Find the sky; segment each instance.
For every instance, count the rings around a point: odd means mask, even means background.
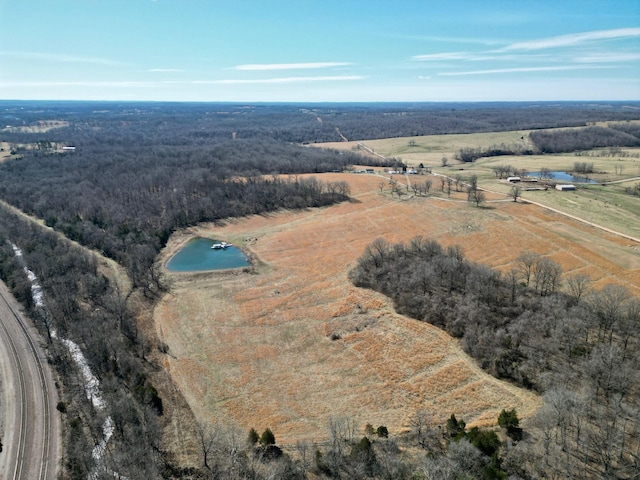
[[[640,100],[640,0],[160,0],[0,0],[0,99],[55,100],[289,102],[613,101],[618,100]]]

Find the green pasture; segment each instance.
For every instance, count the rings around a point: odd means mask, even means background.
[[[624,149],[626,156],[608,156],[605,148],[573,154],[506,156],[482,158],[472,163],[461,163],[453,159],[455,153],[462,148],[484,148],[499,144],[527,146],[529,131],[518,131],[452,135],[442,135],[371,140],[363,143],[383,156],[399,158],[410,166],[417,166],[421,163],[432,168],[433,172],[453,177],[459,175],[467,182],[473,175],[477,176],[479,187],[507,195],[514,185],[497,178],[492,168],[501,165],[509,165],[527,172],[536,172],[544,168],[554,171],[572,172],[577,161],[592,164],[594,172],[588,176],[599,184],[576,184],[577,191],[559,191],[554,188],[540,191],[529,191],[525,189],[543,186],[545,182],[517,184],[522,190],[522,199],[534,201],[619,232],[640,238],[640,197],[630,195],[624,191],[626,187],[631,187],[640,182],[640,149]],[[447,157],[447,166],[442,167],[442,157]]]
[[[581,186],[575,191],[563,192],[552,189],[545,191],[523,191],[522,199],[535,201],[578,217],[582,219],[640,239],[640,197],[635,197],[624,193],[620,187],[608,186]]]
[[[529,129],[520,131],[494,132],[485,133],[437,135],[368,140],[361,142],[376,152],[388,157],[400,158],[409,165],[417,165],[421,163],[432,166],[440,166],[442,157],[447,156],[449,163],[455,163],[454,156],[456,152],[462,148],[485,148],[493,145],[506,144],[510,145],[517,144],[525,146],[529,145],[528,139]]]

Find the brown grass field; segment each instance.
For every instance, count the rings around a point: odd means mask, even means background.
[[[251,217],[229,221],[226,225],[204,225],[173,236],[161,257],[164,263],[192,236],[203,236],[235,243],[255,259],[255,273],[240,272],[185,274],[166,273],[171,289],[154,311],[157,335],[170,349],[163,362],[198,419],[209,422],[237,423],[242,429],[271,427],[280,445],[305,439],[320,441],[326,438],[328,418],[348,417],[356,420],[362,431],[367,423],[387,426],[392,435],[408,430],[410,416],[420,409],[431,410],[442,423],[453,413],[473,425],[494,425],[502,408],[516,408],[520,417],[529,417],[541,403],[537,396],[487,375],[461,349],[457,341],[435,327],[396,314],[385,296],[353,286],[347,276],[368,244],[380,236],[390,242],[406,241],[418,235],[462,246],[468,259],[500,269],[510,269],[519,252],[529,249],[548,256],[562,265],[566,274],[585,273],[593,278],[597,287],[609,283],[623,283],[635,294],[640,295],[640,248],[626,240],[530,204],[505,201],[503,196],[489,193],[484,209],[467,204],[462,193],[446,198],[406,196],[401,200],[379,190],[380,176],[335,173],[318,176],[323,181],[347,180],[351,186],[353,201],[326,208]]]
[[[11,158],[11,145],[7,142],[0,142],[0,162],[2,162],[10,158]]]
[[[6,131],[28,133],[43,133],[55,129],[69,126],[69,122],[61,120],[41,120],[32,125],[24,126],[12,126],[8,125],[3,128],[0,128],[0,131]]]
[[[523,191],[530,186],[536,187],[540,184],[520,184],[523,189],[522,198],[551,207],[637,239],[640,238],[640,198],[625,193],[623,189],[640,183],[640,148],[623,148],[625,155],[609,156],[606,148],[594,150],[582,155],[571,154],[504,156],[481,158],[472,163],[462,163],[455,160],[455,154],[462,148],[486,148],[496,144],[530,146],[528,138],[529,130],[470,134],[438,135],[369,140],[362,142],[338,142],[313,145],[342,150],[355,150],[368,155],[368,152],[357,146],[363,144],[377,154],[387,158],[398,158],[408,165],[415,167],[421,163],[437,173],[452,177],[460,175],[465,182],[473,175],[477,176],[479,186],[487,190],[507,194],[513,185],[506,181],[497,179],[491,168],[500,165],[510,165],[518,169],[533,172],[546,168],[552,171],[571,172],[576,162],[584,162],[593,164],[594,173],[589,176],[599,184],[579,185],[577,191],[557,194],[553,188],[546,191]],[[448,165],[442,168],[442,157],[447,157]]]

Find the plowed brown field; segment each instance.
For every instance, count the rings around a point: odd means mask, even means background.
[[[521,418],[532,414],[541,402],[534,394],[493,378],[481,371],[450,336],[435,327],[395,314],[389,301],[379,294],[352,286],[347,275],[367,245],[379,236],[390,242],[406,241],[417,235],[433,238],[445,245],[460,244],[470,260],[507,270],[521,251],[528,249],[550,256],[568,273],[583,272],[595,279],[598,286],[612,281],[625,284],[636,294],[640,294],[640,252],[626,241],[533,205],[500,201],[478,208],[463,201],[418,197],[400,200],[379,192],[380,177],[371,175],[327,174],[320,177],[324,181],[349,180],[354,201],[327,208],[252,217],[229,222],[226,226],[202,226],[173,237],[163,256],[165,261],[191,236],[198,235],[234,242],[257,259],[257,274],[243,273],[167,274],[173,286],[155,311],[157,333],[170,349],[164,363],[198,418],[208,421],[234,421],[243,428],[272,428],[279,443],[325,438],[329,417],[351,417],[361,425],[386,425],[392,434],[408,429],[410,416],[419,409],[429,409],[443,422],[452,413],[474,425],[494,424],[502,408],[516,408]]]

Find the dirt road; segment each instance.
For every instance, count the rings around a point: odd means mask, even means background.
[[[56,410],[57,396],[51,373],[39,343],[41,339],[22,316],[15,300],[7,290],[6,286],[0,281],[0,435],[3,445],[3,450],[0,454],[0,479],[29,479],[48,480],[57,478],[60,455],[60,421]]]

